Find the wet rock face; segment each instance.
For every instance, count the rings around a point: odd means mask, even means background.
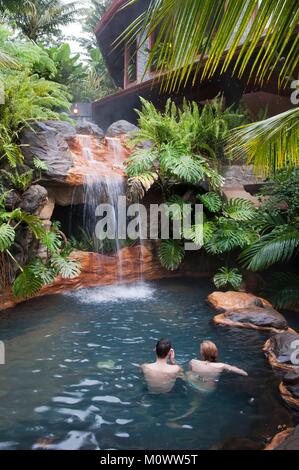
[[[20,208],[25,211],[32,214],[45,205],[47,201],[47,197],[48,193],[46,189],[42,186],[35,184],[30,187],[23,193],[21,201],[19,204]]]
[[[235,310],[239,309],[261,307],[271,307],[271,304],[266,300],[249,293],[230,291],[224,292],[216,291],[208,296],[208,301],[218,312],[222,312]]]
[[[224,317],[229,319],[234,322],[245,323],[250,323],[257,326],[264,327],[270,327],[280,329],[287,329],[288,325],[286,319],[280,313],[273,309],[268,307],[264,308],[258,307],[251,307],[249,308],[238,309],[230,312],[225,312]]]
[[[294,353],[294,342],[297,341],[299,345],[299,334],[286,332],[284,333],[280,333],[270,338],[269,343],[269,351],[275,355],[277,361],[281,363],[287,364],[292,364],[291,358],[291,354]]]
[[[125,120],[119,120],[110,125],[106,132],[106,136],[109,137],[114,137],[121,134],[125,134],[133,131],[137,131],[139,128],[133,124]]]
[[[98,126],[92,122],[86,121],[85,121],[81,123],[78,123],[76,127],[76,131],[78,134],[85,135],[93,135],[101,139],[104,138],[104,131]]]
[[[48,121],[46,122],[38,122],[32,125],[32,129],[25,129],[21,136],[21,143],[25,145],[23,148],[23,153],[25,158],[25,162],[31,167],[34,156],[46,163],[48,170],[46,173],[47,179],[58,181],[64,180],[73,164],[73,158],[69,148],[68,141],[76,137],[76,129],[66,122],[54,121]]]

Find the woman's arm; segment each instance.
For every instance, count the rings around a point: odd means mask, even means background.
[[[246,376],[248,376],[248,373],[242,369],[227,364],[223,364],[224,368],[226,371],[235,373],[239,375]]]

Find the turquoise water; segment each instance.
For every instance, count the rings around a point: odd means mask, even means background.
[[[282,405],[277,389],[278,383],[261,351],[268,334],[253,331],[217,327],[210,321],[213,314],[204,301],[212,286],[198,282],[178,280],[127,286],[115,286],[83,290],[75,293],[36,299],[0,315],[0,339],[6,343],[6,365],[0,366],[0,449],[28,449],[45,447],[52,449],[208,449],[235,438],[248,439],[258,445],[277,431],[277,425],[290,423],[290,414]],[[140,362],[155,360],[153,350],[156,340],[167,336],[173,341],[177,362],[186,367],[191,357],[196,357],[200,340],[209,338],[216,342],[219,348],[221,360],[247,369],[249,377],[224,375],[211,393],[200,393],[182,381],[178,381],[173,391],[166,395],[150,395],[137,367]]]

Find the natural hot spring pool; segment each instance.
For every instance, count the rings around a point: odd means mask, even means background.
[[[0,367],[0,449],[32,449],[42,445],[57,449],[207,449],[234,438],[246,438],[258,443],[268,436],[275,434],[278,425],[290,423],[290,413],[282,406],[277,389],[277,381],[260,350],[268,335],[253,331],[216,327],[210,321],[212,313],[205,303],[205,298],[211,287],[186,280],[177,280],[134,286],[115,286],[85,290],[72,294],[36,299],[0,315],[0,338],[6,345],[6,365]],[[184,365],[197,354],[199,340],[209,338],[216,342],[220,349],[221,359],[244,368],[249,372],[249,377],[223,376],[213,393],[203,396],[181,381],[170,394],[157,396],[148,394],[136,364],[154,359],[153,347],[158,338],[165,336],[173,340],[177,361]],[[171,420],[187,413],[188,416],[177,421]],[[233,447],[246,445],[234,441]]]

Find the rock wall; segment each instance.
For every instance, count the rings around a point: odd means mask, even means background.
[[[162,268],[160,263],[154,251],[148,247],[142,246],[125,247],[120,252],[119,256],[108,256],[91,252],[73,252],[72,257],[80,262],[81,268],[81,274],[77,277],[73,279],[64,279],[60,277],[56,278],[53,283],[42,288],[36,296],[41,296],[61,293],[70,290],[74,290],[86,287],[91,287],[108,285],[120,283],[131,283],[142,280],[149,281],[167,278],[174,278],[185,276],[198,278],[205,278],[211,276],[212,272],[209,269],[209,263],[207,259],[203,261],[202,256],[198,251],[197,257],[193,255],[192,263],[188,259],[182,264],[178,270],[172,272]],[[0,295],[0,310],[11,308],[25,299],[15,299],[9,289]],[[122,277],[120,277],[120,270],[118,270],[121,262]]]

